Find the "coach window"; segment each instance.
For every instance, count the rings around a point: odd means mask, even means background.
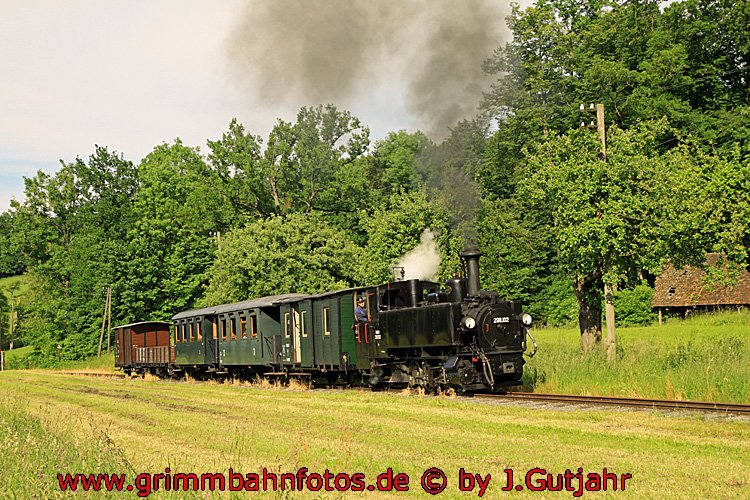
[[[192,319],[189,324],[189,330],[190,340],[192,343],[195,339],[194,334],[194,325],[192,321]]]
[[[323,325],[324,335],[329,337],[331,333],[330,328],[330,308],[328,307],[324,307],[323,310]]]
[[[254,315],[250,315],[249,319],[249,323],[250,335],[253,338],[257,338],[257,324],[256,315],[252,314]]]
[[[285,338],[289,338],[290,336],[291,325],[290,322],[290,312],[289,314],[288,312],[284,314],[284,334]]]
[[[306,323],[306,319],[307,311],[301,311],[300,320],[300,326],[301,336],[303,337],[307,337]]]
[[[248,337],[247,332],[247,321],[245,316],[244,313],[240,315],[240,331],[241,337],[242,339],[246,339]]]
[[[231,339],[233,341],[237,339],[237,330],[236,326],[237,322],[235,316],[234,318],[233,316],[229,318],[230,325]]]
[[[187,342],[186,331],[186,324],[184,320],[180,323],[179,327],[181,339],[183,342]]]
[[[200,319],[196,321],[196,325],[197,341],[200,342],[203,340],[202,333],[201,325],[201,321]]]
[[[179,343],[180,339],[179,338],[179,324],[175,324],[174,327],[174,337],[175,343]]]
[[[223,317],[220,320],[220,329],[221,339],[222,341],[226,341],[227,337],[227,328],[226,319],[227,318]]]

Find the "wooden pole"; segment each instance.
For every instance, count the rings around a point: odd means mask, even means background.
[[[608,359],[612,360],[615,358],[616,350],[616,339],[615,316],[614,303],[613,299],[616,288],[615,284],[605,282],[604,286],[605,304],[605,317],[607,333],[606,339]],[[601,145],[599,156],[600,160],[606,161],[606,134],[604,118],[604,104],[596,104],[597,130],[599,134]]]
[[[13,350],[14,330],[14,292],[15,291],[11,290],[11,307],[8,338],[9,346],[9,350]]]
[[[660,306],[658,309],[658,324],[661,326],[663,322],[662,308]]]
[[[112,290],[110,286],[108,289],[108,294],[107,301],[108,305],[107,316],[107,347],[106,351],[109,352],[110,350],[111,328],[111,302]]]
[[[106,323],[106,317],[109,298],[107,291],[104,307],[102,323],[99,342],[98,348],[97,357],[101,356],[102,345],[103,341],[104,331]]]
[[[616,286],[612,284],[606,283],[604,285],[605,303],[605,317],[607,334],[606,339],[606,347],[609,360],[614,360],[616,352],[616,340],[615,317],[614,304],[613,297],[616,290]]]

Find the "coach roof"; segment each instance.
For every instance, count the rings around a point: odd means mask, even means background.
[[[305,294],[290,293],[263,297],[241,302],[212,306],[204,308],[185,311],[178,313],[171,318],[177,320],[191,317],[220,314],[222,313],[269,307],[283,303],[297,301],[309,296]]]

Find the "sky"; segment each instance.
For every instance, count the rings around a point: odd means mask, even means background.
[[[220,138],[234,116],[251,132],[266,138],[277,119],[293,120],[300,106],[322,104],[309,101],[299,85],[290,88],[298,90],[271,97],[253,88],[253,65],[238,65],[237,45],[248,41],[238,39],[238,31],[253,33],[259,43],[271,38],[277,44],[278,33],[263,24],[269,18],[251,16],[280,2],[298,9],[308,0],[115,0],[104,2],[97,0],[0,0],[0,212],[8,209],[11,198],[23,201],[23,176],[31,177],[39,170],[53,174],[63,162],[73,162],[77,156],[84,159],[94,152],[95,145],[105,146],[137,164],[154,146],[180,138],[184,143],[205,150],[206,141]],[[380,54],[402,64],[384,64],[381,71],[371,72],[344,95],[325,96],[340,108],[349,110],[370,128],[372,139],[383,138],[388,131],[424,129],[424,117],[416,114],[410,101],[408,72],[411,58]],[[282,36],[299,42],[289,50],[302,50],[310,38],[289,33]],[[447,10],[448,0],[409,0],[418,10],[441,1]],[[504,3],[497,16],[500,31],[505,30],[502,20],[508,9]],[[274,61],[273,45],[264,52]],[[376,57],[365,51],[356,57]],[[327,0],[315,0],[325,8]]]

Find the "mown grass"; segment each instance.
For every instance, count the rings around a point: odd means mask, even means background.
[[[581,467],[587,472],[607,470],[634,474],[625,491],[609,495],[625,498],[750,497],[750,426],[746,420],[688,415],[669,415],[644,411],[569,411],[528,406],[498,405],[462,399],[353,391],[303,391],[224,384],[199,384],[156,381],[97,379],[63,375],[42,371],[17,371],[0,373],[0,437],[13,444],[0,453],[0,490],[19,498],[56,496],[56,472],[140,472],[163,473],[168,466],[172,472],[227,471],[231,467],[244,473],[257,472],[264,467],[279,474],[307,466],[311,472],[364,472],[369,483],[388,467],[410,475],[410,492],[397,494],[359,493],[368,499],[384,496],[429,496],[421,490],[420,477],[427,468],[440,467],[450,482],[442,498],[464,496],[457,490],[458,468],[493,476],[485,498],[499,498],[506,467],[516,470],[516,482],[531,468],[541,467],[556,473]],[[161,492],[157,498],[205,498],[205,493]],[[517,497],[559,497],[570,493],[514,492]],[[270,493],[260,495],[293,498],[310,495],[286,491],[286,495]],[[333,492],[322,496],[339,498],[350,495]]]
[[[672,320],[662,325],[633,328],[617,328],[617,353],[615,362],[610,363],[600,348],[586,354],[581,351],[578,329],[543,329],[532,331],[539,345],[539,353],[526,365],[525,388],[540,392],[605,395],[616,395],[745,403],[750,402],[750,310],[697,315],[685,320]]]

